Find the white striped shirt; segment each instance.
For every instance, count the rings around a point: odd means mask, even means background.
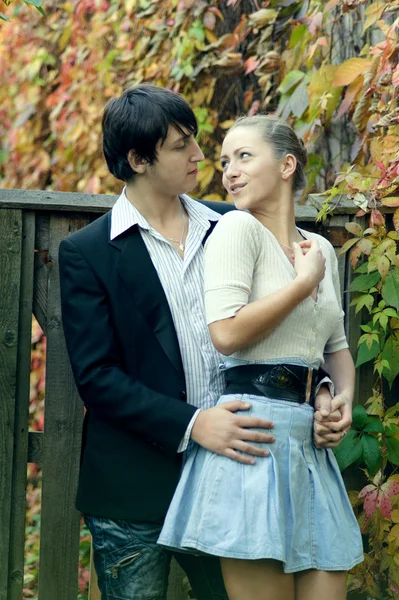
[[[187,402],[201,409],[206,409],[214,406],[224,390],[224,375],[220,369],[221,357],[212,345],[205,317],[203,282],[204,249],[201,242],[210,226],[209,221],[217,221],[222,216],[185,195],[180,196],[189,217],[189,227],[185,247],[184,258],[181,258],[175,248],[158,232],[152,228],[143,216],[128,200],[124,189],[111,211],[111,240],[134,225],[138,225],[142,237],[163,287],[171,312],[180,348],[186,383]],[[187,446],[193,425],[199,410],[194,414],[178,450],[183,451]]]

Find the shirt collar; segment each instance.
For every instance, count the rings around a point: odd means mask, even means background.
[[[110,240],[114,239],[135,225],[143,229],[150,229],[149,224],[143,216],[128,200],[124,188],[121,194],[112,209],[111,214],[111,223]],[[209,229],[209,221],[217,221],[221,218],[220,214],[194,200],[186,194],[182,194],[180,198],[186,208],[190,221],[193,221],[203,229]]]

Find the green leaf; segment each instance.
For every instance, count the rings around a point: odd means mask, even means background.
[[[380,444],[377,438],[373,436],[366,433],[362,437],[363,457],[370,475],[374,475],[378,470],[380,466],[382,461],[382,457],[380,451]]]
[[[391,425],[391,426],[385,428],[385,435],[388,437],[392,437],[396,436],[399,431],[399,427],[395,425]]]
[[[359,348],[357,358],[356,364],[356,368],[365,363],[373,359],[378,355],[380,351],[380,347],[378,343],[374,341],[369,350],[366,343],[362,343]]]
[[[382,359],[388,361],[390,368],[383,370],[383,374],[385,378],[386,378],[391,388],[394,380],[399,373],[399,342],[391,335],[387,339],[382,352]]]
[[[7,16],[0,12],[0,19],[6,21],[6,22],[10,22],[10,20]]]
[[[361,227],[358,223],[355,222],[345,223],[345,227],[349,232],[358,237],[361,237],[363,232],[362,228]]]
[[[356,277],[351,283],[349,287],[349,291],[353,292],[362,291],[367,291],[377,283],[381,278],[380,274],[377,270],[373,272],[368,274],[364,274]]]
[[[399,269],[392,269],[387,275],[384,282],[382,286],[382,295],[384,299],[390,306],[394,306],[398,311],[399,307]]]
[[[277,91],[282,94],[286,94],[289,90],[297,84],[303,79],[305,74],[301,71],[297,70],[290,70],[278,88]]]
[[[378,419],[372,419],[374,420],[368,422],[365,426],[363,430],[365,432],[384,433],[384,428],[380,420]]]
[[[354,463],[361,458],[362,454],[362,446],[361,439],[354,430],[350,430],[344,438],[340,444],[334,451],[340,470],[343,471],[350,465]]]
[[[44,11],[42,8],[42,0],[23,0],[25,4],[29,5],[33,5],[43,16],[45,16],[45,12]]]
[[[365,409],[362,405],[356,405],[353,409],[353,414],[352,412],[353,420],[353,424],[356,428],[357,429],[363,429],[363,428],[370,420],[370,418],[367,413]]]
[[[368,271],[368,264],[369,263],[365,262],[355,269],[355,272],[358,273],[367,273]]]
[[[386,439],[386,443],[388,460],[392,463],[396,465],[399,465],[399,442],[396,438],[390,437]]]
[[[366,307],[370,312],[374,302],[374,297],[370,294],[363,294],[359,296],[358,296],[351,301],[350,306],[356,305],[355,313],[357,314],[361,309],[365,307]]]
[[[307,87],[305,82],[302,82],[294,91],[291,97],[291,103],[290,101],[292,113],[298,118],[300,118],[308,107],[309,105],[309,97]]]

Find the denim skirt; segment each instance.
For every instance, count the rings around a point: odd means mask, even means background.
[[[316,449],[313,444],[313,408],[307,404],[301,404],[246,394],[223,395],[218,404],[238,399],[251,403],[251,409],[237,414],[254,416],[275,422],[272,432],[277,440],[271,444],[258,444],[271,452],[269,456],[256,458],[256,465],[245,465],[206,450],[194,443],[190,444],[180,480],[158,541],[161,545],[181,551],[199,552],[224,557],[243,559],[273,559],[282,562],[286,574],[309,569],[332,571],[345,571],[363,561],[363,552],[360,530],[348,498],[336,460],[331,449]]]

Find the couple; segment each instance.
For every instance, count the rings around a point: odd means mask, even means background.
[[[63,320],[67,346],[76,383],[86,409],[77,504],[92,534],[95,565],[103,600],[165,600],[170,559],[173,554],[187,574],[197,600],[344,600],[346,570],[362,560],[361,537],[332,452],[350,427],[354,369],[344,334],[336,258],[332,246],[320,236],[295,228],[293,194],[304,185],[305,149],[290,127],[275,118],[263,116],[239,119],[226,135],[222,150],[223,182],[238,210],[228,204],[198,202],[185,195],[196,186],[197,165],[204,157],[195,139],[197,124],[190,106],[176,93],[149,85],[141,85],[108,102],[103,118],[103,149],[110,172],[127,184],[112,210],[62,242],[59,255]],[[320,367],[324,363],[331,380]]]

